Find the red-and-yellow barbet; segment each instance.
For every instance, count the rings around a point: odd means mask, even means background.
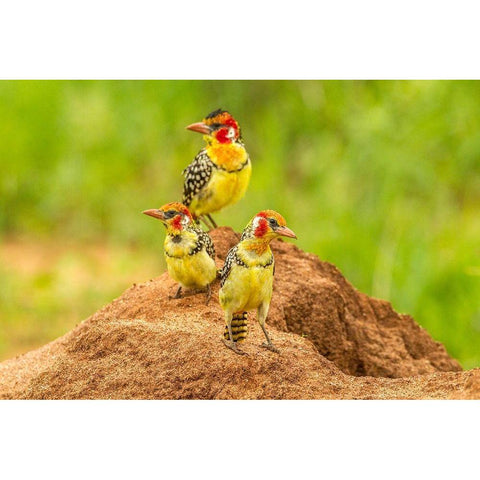
[[[210,214],[235,203],[244,196],[251,177],[251,162],[242,140],[239,125],[230,113],[224,110],[218,109],[205,117],[202,122],[194,123],[185,128],[204,134],[204,139],[207,144],[197,155],[193,161],[183,172],[185,178],[183,196],[183,202],[189,209],[195,219],[202,219],[209,228],[217,226]],[[210,221],[211,225],[206,222],[205,217]]]
[[[217,271],[214,259],[215,255],[214,245],[209,235],[196,225],[188,208],[180,203],[173,202],[156,209],[146,210],[142,213],[161,220],[167,229],[164,244],[164,253],[168,272],[172,279],[180,284],[174,298],[180,298],[183,287],[189,289],[207,291],[207,304],[211,295],[210,285],[216,277]]]
[[[220,304],[225,314],[226,327],[224,333],[224,344],[240,355],[245,353],[238,349],[237,344],[245,339],[247,334],[247,311],[257,309],[257,318],[266,338],[266,342],[261,345],[275,352],[279,352],[271,341],[265,327],[265,321],[267,316],[272,295],[274,269],[274,258],[270,246],[271,240],[281,236],[293,238],[297,238],[294,232],[287,227],[284,218],[274,210],[266,210],[259,213],[252,219],[243,232],[239,243],[228,252],[224,265],[220,273],[221,277],[221,287],[219,293]]]

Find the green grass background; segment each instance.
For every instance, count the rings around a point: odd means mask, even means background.
[[[14,261],[0,266],[0,354],[2,358],[55,338],[122,292],[132,279],[124,272],[135,272],[139,277],[161,271],[162,226],[139,212],[182,197],[182,172],[203,144],[202,137],[183,128],[219,107],[228,109],[239,122],[253,165],[252,181],[245,199],[215,216],[217,222],[239,229],[260,209],[273,208],[282,213],[298,237],[297,245],[337,265],[358,290],[391,301],[396,310],[410,314],[469,369],[480,364],[480,82],[472,81],[0,81],[0,235],[3,242],[21,240],[50,246],[53,251],[74,245],[49,268],[30,274],[18,272]],[[108,275],[100,273],[97,263],[81,247],[98,243],[109,254]],[[83,269],[85,289],[68,280],[72,263]]]

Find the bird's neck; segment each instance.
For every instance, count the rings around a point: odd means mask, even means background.
[[[206,148],[207,153],[212,162],[222,169],[229,171],[233,171],[241,169],[248,162],[248,155],[243,145],[239,143],[226,143],[224,144],[216,142],[211,142]]]
[[[263,237],[251,237],[245,239],[241,241],[242,250],[248,253],[248,255],[261,257],[271,255],[270,243],[271,239]]]

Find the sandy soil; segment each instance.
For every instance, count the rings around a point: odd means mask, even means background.
[[[146,283],[134,285],[120,297],[90,317],[64,336],[38,349],[0,364],[0,398],[36,399],[111,398],[135,399],[367,399],[480,398],[480,368],[463,373],[459,364],[409,316],[396,314],[388,302],[371,298],[355,290],[334,266],[285,242],[275,241],[273,245],[276,262],[275,291],[267,324],[274,342],[282,352],[278,354],[262,349],[263,335],[252,313],[249,317],[250,334],[242,347],[249,356],[238,356],[226,348],[221,341],[224,325],[223,315],[216,299],[218,283],[214,287],[214,297],[207,307],[204,295],[194,295],[170,301],[168,295],[174,293],[176,286],[166,274]],[[213,232],[220,267],[229,247],[238,240],[231,229],[224,227]]]

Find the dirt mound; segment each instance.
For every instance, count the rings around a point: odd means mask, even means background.
[[[292,244],[276,241],[272,244],[276,260],[275,291],[267,324],[274,342],[281,350],[281,355],[259,348],[263,335],[253,313],[249,317],[250,333],[242,348],[250,355],[238,356],[226,348],[221,341],[224,324],[223,315],[216,299],[219,284],[215,284],[213,300],[206,307],[204,295],[195,295],[176,300],[166,298],[175,291],[175,283],[165,274],[149,282],[133,286],[118,298],[64,336],[37,350],[0,364],[0,398],[337,398],[480,398],[480,369],[464,372],[456,361],[450,358],[441,344],[435,341],[408,316],[396,314],[387,302],[370,298],[354,289],[334,266],[300,250]],[[228,249],[238,239],[230,228],[220,228],[212,233],[221,265]]]
[[[358,291],[348,282],[334,265],[320,261],[317,256],[302,251],[293,244],[279,240],[272,243],[276,269],[273,298],[267,323],[280,330],[304,336],[313,342],[319,353],[335,363],[343,372],[353,375],[397,378],[440,371],[460,371],[461,367],[458,362],[449,357],[443,345],[435,340],[409,316],[396,313],[388,302],[372,298]],[[228,250],[237,241],[232,229],[224,227],[215,231],[213,235],[219,258],[223,261]]]

